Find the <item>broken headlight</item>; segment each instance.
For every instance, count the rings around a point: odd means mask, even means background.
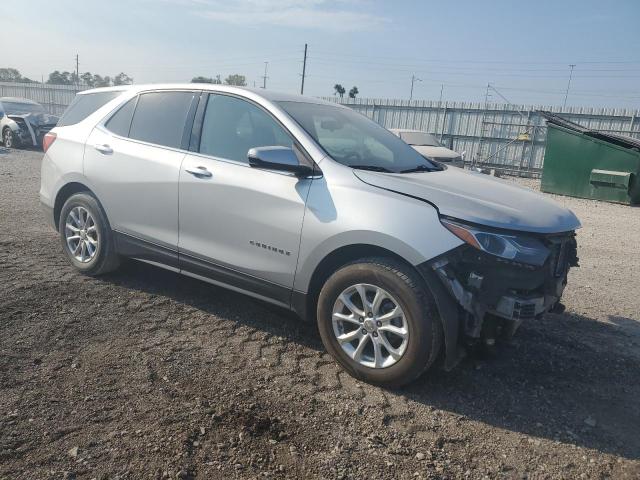
[[[551,251],[540,241],[534,237],[512,232],[503,232],[480,226],[466,224],[457,220],[441,218],[441,223],[451,232],[469,245],[482,251],[505,259],[537,266],[543,266]]]

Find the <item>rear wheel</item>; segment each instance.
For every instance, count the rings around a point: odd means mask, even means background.
[[[346,265],[332,275],[321,290],[318,302],[318,325],[324,345],[339,363],[354,377],[373,384],[390,387],[397,387],[413,381],[434,362],[438,355],[442,339],[441,324],[433,299],[420,278],[410,267],[390,259],[380,258],[368,258]]]
[[[106,216],[95,198],[88,193],[84,192],[73,195],[66,201],[61,210],[59,224],[59,232],[64,252],[71,263],[77,270],[89,275],[100,275],[116,269],[119,265],[119,258],[116,252],[113,236]]]

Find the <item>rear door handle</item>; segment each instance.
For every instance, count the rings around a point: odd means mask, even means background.
[[[113,153],[113,149],[107,144],[97,144],[93,147],[101,153],[107,155],[109,155]]]
[[[193,168],[186,168],[185,171],[197,177],[202,178],[207,178],[212,177],[212,173],[202,166],[198,166],[198,167],[191,169]]]

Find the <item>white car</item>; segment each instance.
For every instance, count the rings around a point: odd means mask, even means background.
[[[388,129],[394,134],[399,137],[411,146],[423,156],[429,159],[452,166],[464,168],[464,155],[443,146],[434,135],[423,131],[404,129]]]
[[[36,147],[42,145],[42,141],[45,134],[55,127],[59,117],[47,114],[43,106],[36,102],[23,98],[2,97],[0,100],[0,132],[3,145],[7,148]]]

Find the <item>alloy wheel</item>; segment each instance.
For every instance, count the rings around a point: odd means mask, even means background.
[[[13,137],[12,132],[8,129],[7,128],[4,132],[3,139],[3,143],[6,149],[7,148],[12,148],[13,144]]]
[[[345,289],[338,297],[333,307],[332,316],[333,332],[343,351],[354,361],[364,366],[372,368],[386,368],[398,362],[405,353],[409,338],[409,325],[404,313],[397,300],[385,290],[377,286],[369,284],[356,284]]]
[[[84,263],[90,262],[95,256],[97,252],[99,244],[99,238],[95,222],[90,212],[85,208],[80,206],[76,206],[69,211],[65,223],[65,236],[67,246],[73,257],[78,261]]]

